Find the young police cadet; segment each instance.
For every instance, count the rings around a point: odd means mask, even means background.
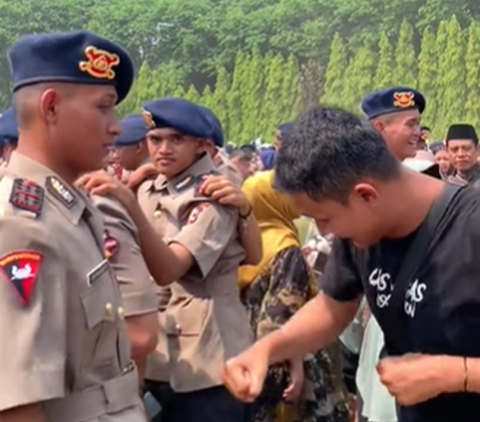
[[[131,363],[129,345],[124,323],[120,317],[121,299],[117,283],[104,254],[103,224],[101,216],[86,196],[72,186],[81,174],[101,168],[108,149],[119,131],[113,108],[129,93],[134,76],[133,63],[123,48],[90,32],[77,32],[27,36],[14,45],[8,53],[13,81],[14,99],[20,132],[18,146],[0,177],[0,266],[1,270],[0,297],[1,302],[0,331],[3,340],[0,355],[0,421],[27,420],[32,422],[143,421],[145,417],[138,393],[137,371]]]
[[[11,155],[12,151],[16,148],[18,141],[18,124],[15,111],[12,106],[0,115],[0,139],[3,143],[2,154],[2,165],[6,165]]]
[[[417,150],[418,140],[421,134],[420,127],[421,116],[425,109],[426,105],[425,97],[418,91],[408,87],[399,86],[381,90],[368,94],[363,100],[361,104],[361,108],[371,123],[382,135],[391,153],[400,161],[410,157],[414,157]]]
[[[143,165],[150,162],[150,159],[146,143],[145,136],[148,128],[142,115],[129,115],[120,121],[121,134],[116,138],[114,151],[116,160],[127,173],[127,177],[122,178],[127,183],[129,173],[133,172]]]
[[[205,116],[212,126],[213,130],[212,137],[206,145],[207,151],[210,155],[215,165],[220,172],[226,176],[234,183],[241,186],[243,182],[243,178],[238,169],[223,150],[224,140],[223,132],[221,122],[212,110],[206,107],[198,105],[205,115]]]
[[[298,121],[293,135],[282,146],[277,159],[276,184],[290,194],[301,211],[315,220],[321,231],[336,234],[331,254],[320,282],[322,293],[299,311],[282,329],[262,339],[246,352],[228,362],[225,368],[225,382],[233,393],[244,400],[251,401],[259,394],[269,365],[323,346],[336,338],[355,315],[361,296],[365,295],[372,311],[385,335],[385,349],[376,368],[383,383],[400,406],[398,416],[399,422],[477,421],[480,410],[480,338],[474,334],[480,330],[480,288],[476,282],[480,269],[480,203],[476,189],[450,186],[437,179],[414,172],[401,165],[389,152],[380,134],[359,118],[341,110],[318,107],[305,113]]]
[[[171,297],[161,319],[167,336],[160,338],[157,353],[149,364],[146,376],[150,381],[168,381],[174,393],[170,401],[163,401],[162,422],[222,420],[226,422],[245,421],[248,416],[248,407],[231,396],[222,384],[221,373],[222,362],[245,349],[252,342],[252,333],[240,299],[237,284],[237,271],[246,254],[238,239],[238,213],[236,209],[223,206],[203,194],[202,187],[205,178],[218,172],[206,150],[205,143],[212,138],[213,127],[198,106],[182,99],[163,99],[145,105],[144,114],[150,129],[146,136],[150,153],[160,173],[157,179],[138,191],[139,206],[133,194],[124,186],[113,180],[104,184],[104,191],[110,191],[125,204],[138,228],[143,253],[153,278],[161,285],[169,285]]]

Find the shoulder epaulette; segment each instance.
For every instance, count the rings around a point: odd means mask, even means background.
[[[30,212],[36,217],[40,216],[42,211],[44,199],[44,188],[31,180],[21,178],[17,178],[13,180],[10,193],[9,201],[15,208]]]
[[[212,170],[212,171],[194,176],[195,175],[188,175],[186,176],[176,183],[174,187],[177,192],[181,192],[193,186],[197,187],[201,186],[203,182],[208,176],[222,174],[215,171],[217,170]]]

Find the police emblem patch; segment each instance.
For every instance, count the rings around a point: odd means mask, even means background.
[[[194,207],[190,213],[188,218],[187,225],[193,224],[198,221],[199,218],[202,213],[212,205],[206,201],[205,203],[201,203]]]
[[[14,289],[14,291],[19,300],[21,305],[25,307],[29,306],[33,295],[43,259],[43,255],[34,251],[23,250],[10,253],[0,258],[0,269],[7,281],[11,284]]]
[[[393,103],[394,107],[403,108],[410,108],[415,106],[415,102],[414,100],[415,94],[412,92],[395,92],[394,95],[394,101]]]
[[[104,234],[103,238],[104,242],[104,249],[105,257],[108,259],[112,258],[118,251],[118,250],[120,246],[118,240],[112,236],[108,230],[104,230]]]
[[[63,184],[60,180],[53,176],[49,176],[46,180],[46,187],[48,192],[49,192],[65,206],[69,209],[73,207],[77,200],[77,198],[75,194]]]
[[[156,126],[156,125],[153,119],[152,113],[144,109],[142,111],[142,115],[144,119],[145,122],[149,128],[155,128]]]
[[[41,213],[44,197],[44,189],[39,185],[32,181],[24,179],[15,179],[13,182],[12,188],[9,200],[11,204],[18,208],[31,212],[38,217]]]
[[[85,51],[85,55],[88,61],[82,61],[78,64],[80,70],[87,73],[96,79],[106,79],[111,80],[115,79],[116,74],[112,67],[116,66],[120,63],[120,59],[118,55],[97,48],[93,46],[88,46]]]

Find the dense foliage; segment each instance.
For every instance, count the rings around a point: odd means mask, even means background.
[[[464,120],[476,124],[480,123],[479,91],[480,87],[480,29],[476,22],[480,20],[480,2],[473,0],[312,0],[164,0],[156,2],[117,0],[0,0],[0,45],[3,51],[23,34],[87,28],[112,38],[121,43],[130,51],[139,69],[139,78],[131,96],[120,110],[122,114],[136,110],[143,100],[164,95],[183,95],[202,102],[216,110],[224,122],[229,139],[236,142],[243,142],[261,136],[268,139],[277,123],[293,118],[307,104],[320,100],[357,110],[360,99],[370,90],[393,84],[405,83],[416,86],[428,96],[429,102],[424,122],[434,127],[436,136],[443,136],[445,128],[452,121]],[[3,56],[0,61],[0,102],[5,108],[11,101],[7,60]]]

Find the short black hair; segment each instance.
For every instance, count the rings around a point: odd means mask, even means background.
[[[442,142],[434,142],[430,144],[429,148],[430,150],[434,155],[438,153],[439,151],[446,150],[445,144]]]
[[[255,153],[254,153],[247,149],[235,149],[230,156],[231,159],[237,158],[240,162],[247,164],[251,162],[254,159]]]
[[[286,193],[304,193],[316,201],[330,199],[345,203],[354,185],[363,179],[370,177],[383,180],[392,180],[400,175],[401,163],[390,153],[382,136],[368,121],[341,109],[320,106],[308,110],[300,116],[291,135],[284,141],[279,149],[275,167],[275,186]]]
[[[240,147],[239,149],[247,151],[254,153],[258,152],[257,151],[257,147],[255,145],[251,144],[245,144],[241,146]]]

